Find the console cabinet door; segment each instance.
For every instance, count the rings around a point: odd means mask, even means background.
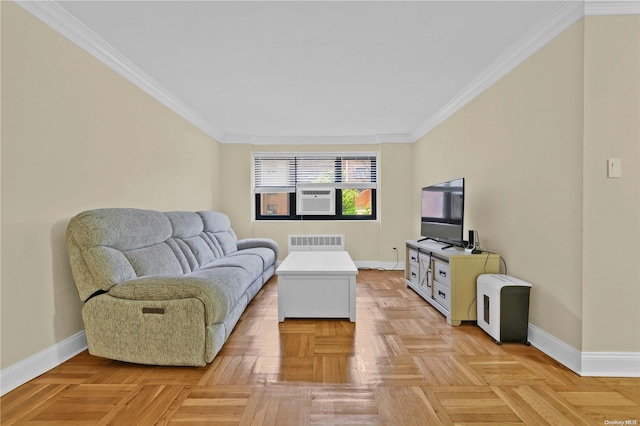
[[[427,296],[432,297],[433,295],[433,289],[432,258],[428,254],[420,252],[418,256],[419,256],[419,284]]]

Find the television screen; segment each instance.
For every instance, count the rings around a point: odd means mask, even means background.
[[[421,199],[421,235],[424,239],[429,239],[457,246],[463,246],[464,190],[464,178],[458,179],[429,186],[422,188]]]

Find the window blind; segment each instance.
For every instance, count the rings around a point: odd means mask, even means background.
[[[254,153],[254,168],[253,172],[254,188],[255,193],[274,192],[294,192],[298,186],[329,186],[337,188],[356,188],[361,189],[370,188],[377,189],[377,153],[299,153],[293,154],[271,153]]]
[[[295,158],[287,157],[280,157],[262,156],[254,155],[254,190],[256,193],[267,192],[295,192],[296,187],[295,172]]]

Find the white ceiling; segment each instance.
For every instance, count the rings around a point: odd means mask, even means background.
[[[539,1],[256,1],[98,1],[58,2],[48,6],[50,16],[67,27],[58,30],[97,56],[222,142],[413,142],[449,114],[498,79],[584,13],[582,2]]]

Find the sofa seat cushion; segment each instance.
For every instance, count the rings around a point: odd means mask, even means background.
[[[246,249],[241,252],[236,252],[214,261],[202,267],[201,271],[215,270],[216,268],[225,267],[236,268],[244,270],[247,274],[249,283],[253,281],[263,273],[265,268],[263,261],[263,257],[256,253],[245,253]]]
[[[252,281],[244,269],[235,267],[219,267],[214,269],[200,270],[188,275],[178,277],[161,275],[144,277],[131,280],[112,287],[108,293],[113,297],[123,299],[157,301],[192,298],[198,299],[203,303],[205,310],[205,324],[209,325],[222,322],[242,297]]]
[[[227,257],[231,259],[235,257],[246,256],[256,256],[260,258],[262,262],[261,268],[261,272],[263,271],[271,265],[275,264],[276,260],[276,256],[274,251],[272,249],[264,247],[255,247],[237,251],[227,256]]]

